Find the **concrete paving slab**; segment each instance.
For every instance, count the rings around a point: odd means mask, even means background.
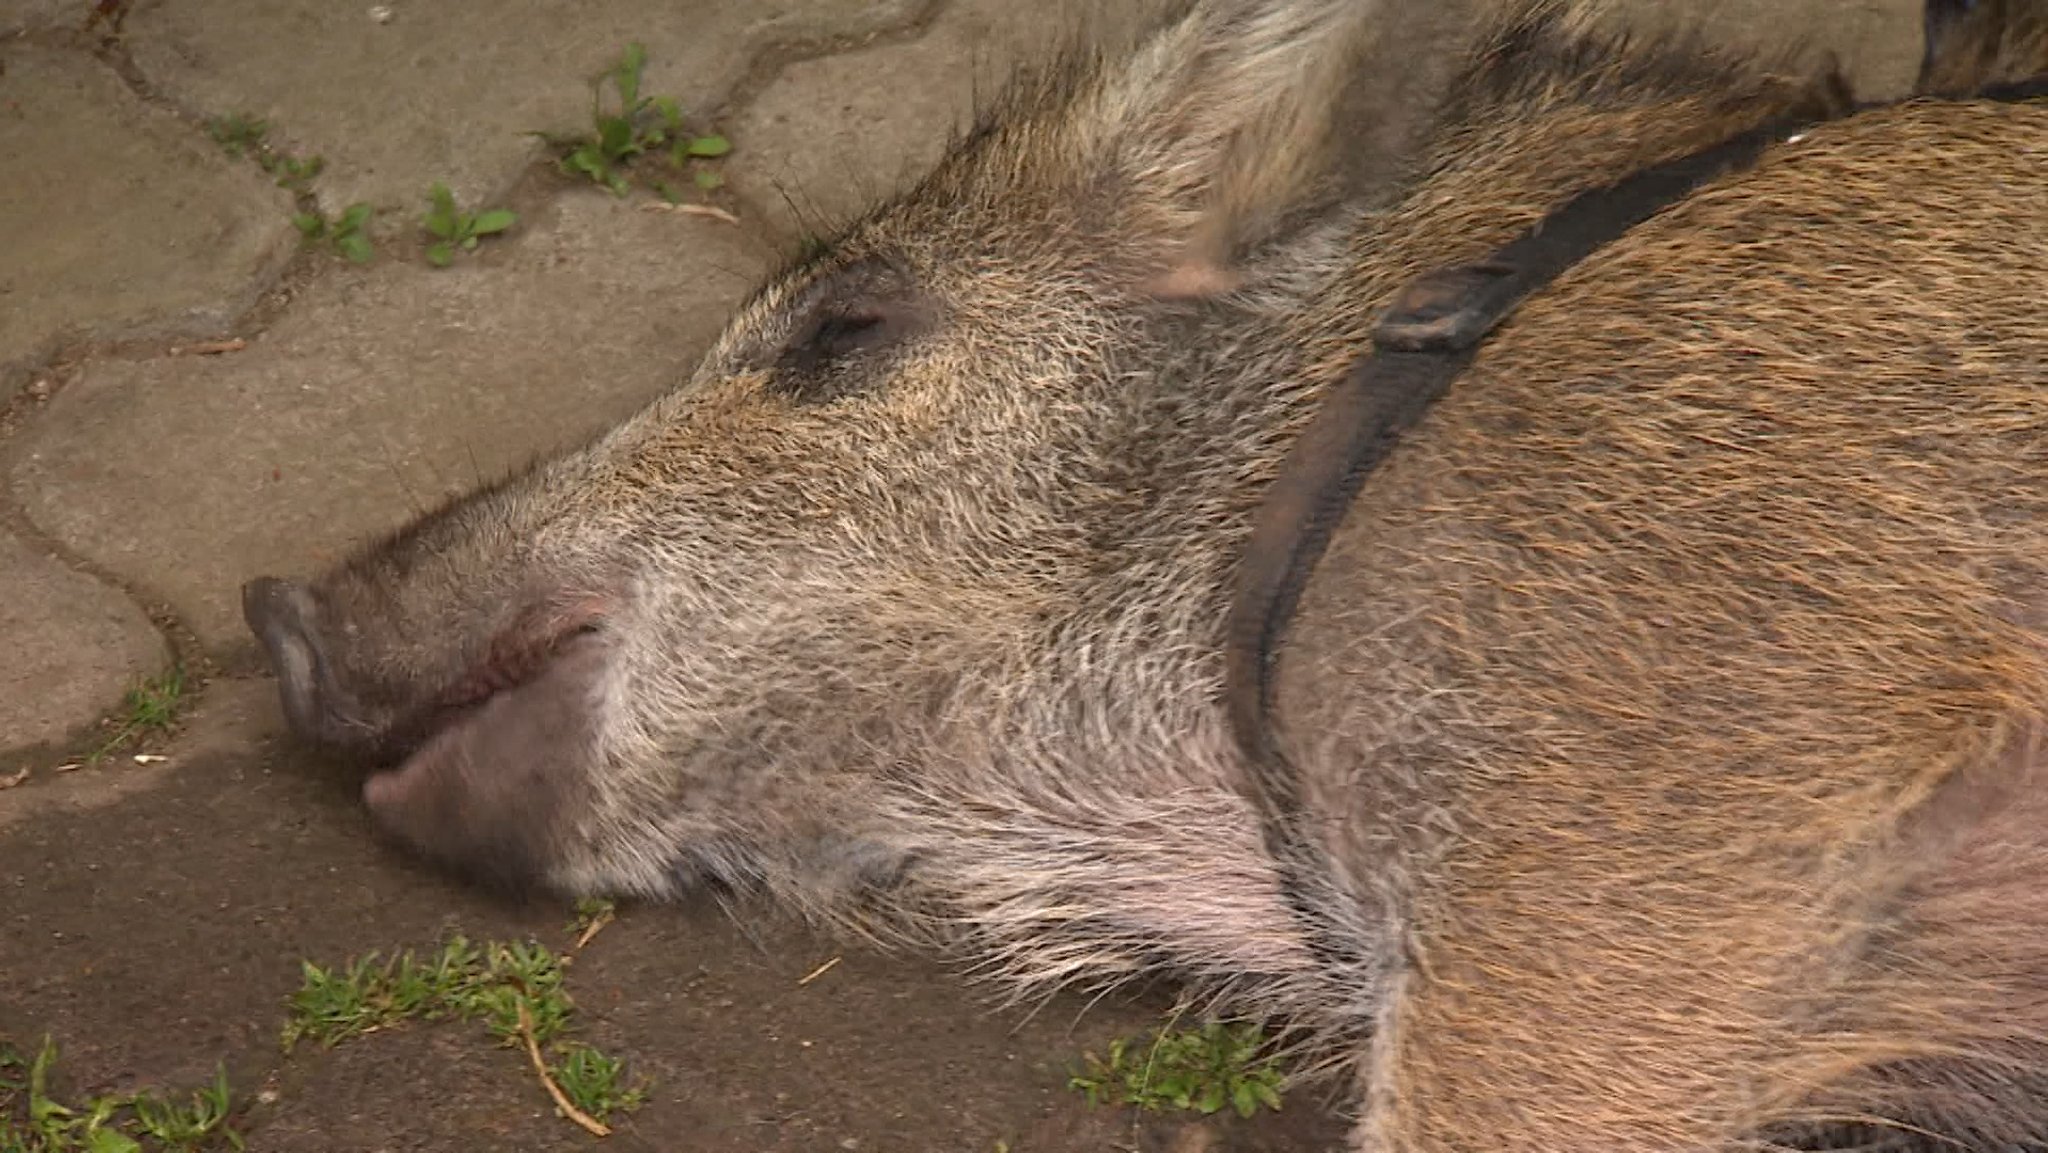
[[[542,149],[527,133],[589,130],[591,80],[613,64],[629,41],[641,41],[649,52],[643,92],[676,97],[690,113],[717,106],[745,70],[757,50],[778,41],[866,35],[910,21],[918,0],[702,0],[687,5],[650,0],[510,0],[481,7],[400,0],[385,4],[290,0],[253,5],[236,0],[193,0],[138,9],[126,24],[132,57],[150,81],[176,103],[212,114],[247,113],[270,120],[281,145],[327,160],[316,191],[329,212],[356,200],[414,211],[434,181],[446,182],[464,202],[499,195]]]
[[[28,763],[31,773],[20,785],[0,792],[0,835],[23,820],[68,814],[82,816],[165,785],[181,766],[222,756],[245,755],[250,748],[286,734],[273,681],[234,678],[214,682],[183,704],[175,738],[139,761],[125,754],[60,773],[47,764]]]
[[[649,211],[596,190],[575,190],[505,239],[444,270],[413,262],[338,269],[308,291],[273,329],[232,356],[92,361],[9,449],[14,491],[33,521],[89,558],[167,601],[204,643],[218,651],[244,645],[236,590],[241,580],[266,571],[300,572],[321,565],[361,536],[396,526],[421,506],[615,423],[686,374],[758,274],[764,250],[733,224]]]
[[[57,28],[82,26],[91,6],[91,0],[4,0],[0,5],[0,39],[19,32],[52,30]]]
[[[36,159],[8,164],[0,182],[0,338],[0,400],[13,391],[30,365],[67,337],[167,335],[216,327],[247,306],[288,259],[294,245],[289,199],[253,170],[229,162],[179,118],[143,103],[109,70],[85,54],[49,51],[17,43],[0,47],[0,155]]]
[[[36,746],[64,743],[119,705],[126,690],[140,679],[162,672],[170,659],[163,639],[141,608],[120,590],[72,568],[4,531],[0,533],[0,645],[0,748],[0,757]]]
[[[1834,50],[1862,99],[1894,99],[1910,90],[1919,66],[1923,0],[1843,0],[1837,3],[1786,3],[1782,0],[1612,0],[1621,18],[1655,28],[1681,21],[1697,21],[1711,37],[1772,52],[1801,37],[1816,49]]]
[[[1041,6],[1002,0],[954,0],[916,40],[879,45],[796,63],[785,68],[731,123],[731,135],[749,148],[747,161],[729,167],[731,183],[783,229],[826,232],[917,179],[938,160],[953,130],[971,124],[977,98],[998,90],[1019,62],[1039,59],[1080,17],[1094,21],[1103,36],[1120,37],[1137,32],[1168,5],[1162,0],[1073,0]],[[1066,12],[1060,20],[1047,18],[1048,7]]]

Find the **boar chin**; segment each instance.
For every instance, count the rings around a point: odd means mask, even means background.
[[[265,577],[243,588],[244,617],[262,643],[277,678],[287,724],[303,740],[363,759],[373,766],[363,785],[363,797],[379,832],[443,867],[496,887],[521,891],[545,884],[561,856],[566,835],[589,805],[590,787],[602,752],[598,730],[611,645],[597,625],[602,610],[591,601],[553,602],[522,616],[488,645],[482,662],[432,697],[381,721],[361,704],[321,634],[314,598],[301,586]]]

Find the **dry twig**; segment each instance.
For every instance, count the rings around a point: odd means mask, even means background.
[[[533,1066],[542,1083],[563,1115],[587,1131],[599,1137],[608,1136],[611,1131],[609,1127],[577,1108],[567,1097],[552,1077],[540,1052],[533,1029],[531,1013],[525,1001],[521,999],[517,1003],[520,1031]]]
[[[580,952],[599,931],[615,919],[615,911],[609,907],[602,910],[581,933],[572,947]]]
[[[736,225],[740,223],[739,218],[730,212],[712,205],[689,203],[651,203],[643,206],[643,211],[651,211],[675,213],[708,217]]]
[[[171,355],[215,355],[240,351],[247,347],[247,341],[239,338],[225,340],[211,341],[176,347],[171,350]]]
[[[802,978],[797,983],[799,987],[806,986],[840,963],[841,957],[835,956]]]

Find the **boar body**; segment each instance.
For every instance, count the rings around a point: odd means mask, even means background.
[[[1968,95],[2048,66],[2048,21],[2030,4],[1941,5],[1930,17],[1929,98],[1826,120],[1829,85],[1686,42],[1618,39],[1572,5],[1524,0],[1478,18],[1449,54],[1443,100],[1379,110],[1374,138],[1417,141],[1361,190],[1342,156],[1355,77],[1412,15],[1361,0],[1217,0],[1185,7],[1127,55],[1072,54],[1017,83],[922,183],[777,276],[744,307],[689,382],[597,441],[433,512],[311,582],[253,581],[244,596],[299,734],[376,761],[365,797],[395,839],[474,875],[568,892],[667,897],[710,879],[759,889],[823,920],[931,943],[980,961],[1021,995],[1169,970],[1234,1007],[1301,1027],[1357,1084],[1357,1149],[1719,1149],[1801,1139],[1847,1118],[1878,1144],[1928,1135],[1982,1148],[2048,1140],[2048,889],[2048,323],[2048,104]],[[1225,713],[1225,622],[1253,514],[1320,397],[1361,358],[1385,303],[1423,272],[1482,259],[1572,196],[1790,114],[1825,119],[1592,254],[1519,309],[1362,485],[1302,596],[1281,649],[1271,716],[1299,809],[1293,837],[1277,838]]]

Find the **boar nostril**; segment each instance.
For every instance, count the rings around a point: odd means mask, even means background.
[[[243,616],[249,628],[268,644],[279,633],[285,630],[298,631],[304,623],[299,619],[297,588],[289,582],[269,577],[261,577],[246,582],[241,589]]]

